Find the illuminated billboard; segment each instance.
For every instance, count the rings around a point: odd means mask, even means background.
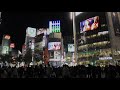
[[[61,48],[61,42],[49,42],[48,45],[48,50],[60,50]]]
[[[74,52],[75,50],[74,44],[68,44],[68,52]]]
[[[60,20],[56,21],[49,21],[49,27],[50,33],[60,33],[61,32],[60,27]]]
[[[36,29],[34,28],[28,27],[26,31],[26,36],[33,37],[37,36],[36,35]]]
[[[81,22],[80,23],[80,33],[84,33],[83,32],[97,29],[99,25],[99,16],[95,16],[95,17],[90,18]]]

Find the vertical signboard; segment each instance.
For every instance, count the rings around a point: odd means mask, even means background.
[[[60,27],[60,20],[56,21],[49,21],[49,27],[50,33],[60,33],[61,32]]]
[[[54,51],[54,59],[60,60],[61,58],[61,56],[60,51]]]

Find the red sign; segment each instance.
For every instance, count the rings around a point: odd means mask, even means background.
[[[10,39],[10,35],[5,35],[5,37],[4,38],[9,40]]]
[[[15,48],[15,44],[13,43],[11,43],[10,46],[10,48]]]

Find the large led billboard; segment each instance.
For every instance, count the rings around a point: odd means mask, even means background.
[[[85,20],[81,22],[80,23],[80,33],[84,33],[83,32],[97,29],[99,26],[99,16],[96,16]]]
[[[61,48],[61,42],[49,42],[48,45],[48,50],[60,50]]]
[[[26,36],[33,37],[37,36],[36,35],[36,29],[34,28],[28,27],[26,31]]]

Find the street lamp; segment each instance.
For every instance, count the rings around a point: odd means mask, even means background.
[[[73,23],[73,30],[74,42],[74,46],[75,50],[74,54],[75,62],[77,62],[77,50],[76,37],[76,27],[75,20],[75,16],[77,16],[82,13],[84,12],[70,12],[70,18],[72,19]]]

